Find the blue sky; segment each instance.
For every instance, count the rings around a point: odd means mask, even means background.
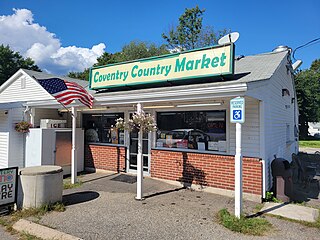
[[[193,1],[189,0],[135,1],[124,0],[112,1],[57,0],[53,1],[37,0],[0,0],[0,44],[9,44],[15,51],[20,51],[22,55],[33,57],[38,65],[49,72],[65,74],[69,71],[78,71],[93,64],[97,56],[104,51],[111,52],[120,51],[122,46],[133,40],[141,40],[160,44],[164,43],[161,34],[167,31],[170,25],[178,23],[178,19],[185,9],[198,5],[206,9],[203,24],[213,26],[217,29],[227,28],[240,33],[240,37],[236,44],[236,55],[249,55],[272,51],[277,45],[287,45],[293,49],[313,39],[320,37],[320,0],[250,1]],[[296,51],[295,57],[304,61],[302,69],[309,68],[312,61],[320,57],[320,41],[318,43]],[[23,11],[15,11],[12,9],[28,9]],[[25,22],[19,25],[19,21]]]

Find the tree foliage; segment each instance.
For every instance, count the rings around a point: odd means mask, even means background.
[[[300,136],[303,139],[307,138],[308,134],[308,122],[320,122],[320,59],[316,59],[311,65],[310,69],[304,70],[296,74],[295,81],[299,111]]]
[[[203,19],[203,15],[206,9],[201,10],[197,5],[195,8],[186,8],[184,13],[179,17],[179,24],[177,27],[171,26],[168,32],[162,34],[163,39],[167,42],[168,47],[174,50],[178,51],[189,50],[213,45],[217,43],[219,38],[224,35],[230,32],[230,30],[225,29],[215,32],[214,27],[212,26],[207,26],[203,27],[202,23]]]
[[[16,72],[21,68],[37,71],[41,71],[40,69],[34,62],[31,58],[24,58],[17,52],[12,51],[9,46],[0,45],[0,85],[1,85],[7,80]]]
[[[97,63],[94,64],[94,66],[101,66],[111,64],[145,58],[167,54],[169,53],[165,45],[158,46],[152,43],[148,43],[139,41],[133,41],[128,44],[122,47],[122,49],[120,52],[112,53],[105,52],[97,59]],[[67,75],[70,77],[86,80],[90,79],[89,78],[89,69],[86,69],[82,72],[71,72]]]

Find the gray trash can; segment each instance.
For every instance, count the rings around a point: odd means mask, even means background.
[[[24,168],[19,171],[19,179],[18,198],[17,205],[18,209],[25,208],[41,207],[42,205],[51,204],[62,201],[63,181],[63,171],[61,166],[55,166],[48,165],[44,166],[30,167]]]
[[[273,186],[274,192],[277,198],[285,202],[288,202],[292,196],[292,191],[293,187],[292,176],[293,173],[288,160],[281,158],[276,158],[272,161],[271,165],[273,178]]]

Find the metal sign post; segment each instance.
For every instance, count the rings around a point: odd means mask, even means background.
[[[240,218],[242,211],[242,158],[241,139],[242,135],[241,130],[241,124],[244,123],[245,119],[245,99],[240,97],[236,97],[238,98],[231,99],[230,102],[230,122],[232,123],[236,123],[236,143],[235,166],[235,217]]]

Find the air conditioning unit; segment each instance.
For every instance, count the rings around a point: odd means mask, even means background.
[[[47,119],[41,119],[40,124],[40,128],[66,128],[66,126],[67,120],[63,120]]]

